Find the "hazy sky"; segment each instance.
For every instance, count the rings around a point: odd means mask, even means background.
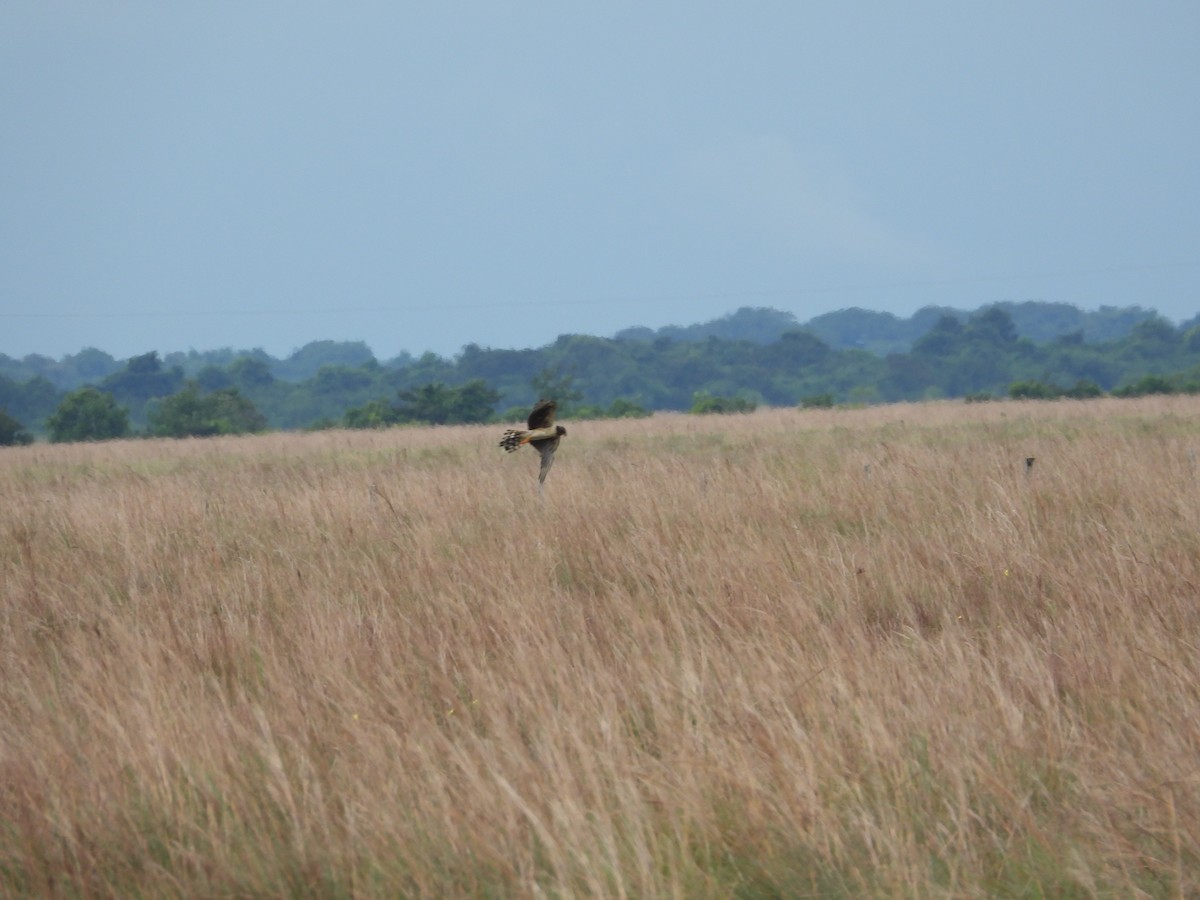
[[[453,354],[468,342],[494,347],[542,346],[564,333],[611,334],[628,325],[693,324],[747,305],[787,309],[801,319],[852,305],[907,315],[929,303],[971,308],[1000,299],[1150,306],[1177,321],[1200,312],[1200,9],[1195,0],[1054,2],[615,2],[225,2],[3,0],[0,23],[0,353],[60,355],[92,345],[113,354],[260,347],[281,356],[315,339],[365,340],[381,359],[403,351]]]

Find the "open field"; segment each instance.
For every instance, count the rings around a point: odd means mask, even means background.
[[[541,504],[536,493],[536,453],[502,454],[498,429],[473,427],[14,448],[0,453],[0,894],[84,896],[401,896],[1197,896],[1200,874],[1200,398],[1032,404],[947,404],[570,423]]]

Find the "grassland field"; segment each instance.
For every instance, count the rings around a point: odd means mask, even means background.
[[[1200,398],[1177,397],[1077,402],[901,405],[849,410],[764,410],[748,415],[571,422],[540,502],[535,452],[502,453],[498,427],[448,427],[0,449],[0,895],[84,897],[1198,897],[1200,880]]]

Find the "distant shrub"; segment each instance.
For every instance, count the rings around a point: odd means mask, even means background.
[[[205,394],[195,382],[189,382],[181,391],[157,401],[151,408],[148,416],[151,435],[162,437],[200,437],[263,432],[267,426],[267,420],[250,399],[240,394],[238,388],[226,388]]]
[[[802,397],[800,401],[800,407],[805,409],[818,408],[832,408],[835,404],[833,395],[829,393],[823,393]]]
[[[1060,398],[1079,399],[1090,399],[1104,396],[1104,392],[1095,382],[1082,378],[1069,388],[1065,388],[1053,383],[1037,381],[1024,381],[1011,384],[1008,391],[1010,397],[1017,399],[1056,399]]]
[[[1112,390],[1112,396],[1125,398],[1159,394],[1165,395],[1176,393],[1176,388],[1169,379],[1163,376],[1147,374],[1131,384]]]
[[[26,445],[32,443],[33,437],[18,420],[7,414],[4,410],[0,410],[0,446]]]
[[[343,424],[346,428],[359,429],[385,428],[399,423],[400,417],[391,403],[383,399],[376,399],[369,402],[363,406],[350,409],[343,416]]]
[[[1063,389],[1055,385],[1037,381],[1022,381],[1012,383],[1008,389],[1009,396],[1014,399],[1054,399],[1063,396]]]
[[[693,394],[693,402],[690,412],[694,414],[712,414],[745,413],[754,411],[757,406],[756,402],[740,397],[724,397],[712,395],[702,391]]]
[[[47,421],[47,426],[51,441],[57,443],[116,439],[128,436],[130,432],[129,415],[126,409],[118,406],[112,395],[89,385],[67,394]]]
[[[611,418],[644,418],[652,415],[649,411],[635,401],[624,398],[615,398],[609,406],[607,414]]]
[[[976,403],[989,402],[995,399],[991,393],[986,391],[970,392],[964,396],[965,403]]]
[[[1073,399],[1091,399],[1104,396],[1104,392],[1095,382],[1085,379],[1080,379],[1072,388],[1068,389],[1064,392],[1064,396]]]

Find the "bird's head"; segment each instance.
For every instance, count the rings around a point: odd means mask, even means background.
[[[567,430],[564,426],[558,425],[556,428],[556,433],[559,437],[567,435]]]

